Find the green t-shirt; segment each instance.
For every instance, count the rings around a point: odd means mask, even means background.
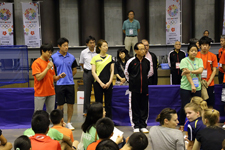
[[[138,31],[136,30],[140,29],[140,24],[138,20],[134,19],[133,18],[133,22],[130,22],[129,19],[125,20],[123,23],[122,30],[125,30],[126,36],[137,36],[138,35]],[[132,32],[129,31],[132,30]]]
[[[51,139],[59,141],[63,139],[63,134],[59,132],[59,131],[55,129],[49,128],[49,130],[47,134],[47,136],[51,137]],[[24,131],[24,135],[28,136],[29,137],[33,136],[34,134],[35,136],[34,130],[33,132],[32,128],[30,128]]]
[[[89,131],[89,132],[84,133],[83,131],[83,141],[84,149],[86,150],[88,146],[89,145],[93,142],[95,142],[95,136],[97,132],[96,133],[96,128],[92,126]],[[97,141],[99,138],[97,134],[97,136]]]
[[[187,58],[182,59],[180,64],[180,68],[181,70],[185,68],[189,69],[191,71],[196,70],[200,68],[203,68],[203,62],[201,58],[195,58],[195,60],[193,61],[188,58],[190,57],[185,57]],[[181,83],[180,88],[186,90],[190,90],[190,91],[192,90],[191,85],[188,80],[186,76],[187,75],[183,75],[181,81]],[[201,80],[201,75],[191,74],[192,79],[194,78],[198,78],[198,81],[200,77]],[[199,81],[199,85],[200,86],[196,87],[196,91],[200,91],[201,89],[201,85],[200,81]]]

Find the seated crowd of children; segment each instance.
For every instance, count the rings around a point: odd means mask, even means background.
[[[80,141],[74,140],[72,131],[66,128],[63,119],[63,112],[58,109],[52,111],[50,115],[45,111],[39,110],[32,115],[31,128],[24,131],[24,135],[17,138],[14,142],[14,150],[37,150],[41,149],[56,150],[117,150],[145,150],[148,146],[153,150],[201,150],[199,149],[208,150],[218,150],[225,149],[225,131],[217,125],[219,121],[220,114],[217,110],[208,108],[206,102],[199,97],[193,97],[190,103],[189,103],[184,107],[186,115],[186,121],[184,131],[178,130],[177,126],[179,122],[176,110],[169,108],[164,108],[157,117],[155,120],[161,124],[158,126],[153,126],[150,128],[148,136],[141,132],[134,133],[125,139],[124,137],[118,135],[116,140],[111,140],[115,130],[113,121],[109,118],[105,116],[105,112],[101,103],[93,103],[89,108],[84,122],[81,127],[82,133]],[[12,144],[8,142],[0,131],[0,139],[1,143],[0,148],[5,150],[12,149]],[[54,125],[50,128],[50,122]]]

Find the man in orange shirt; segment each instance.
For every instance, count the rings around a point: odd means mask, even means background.
[[[72,142],[74,141],[73,134],[71,130],[63,126],[64,121],[63,120],[63,115],[62,110],[58,109],[54,110],[53,110],[50,115],[51,122],[53,123],[53,127],[52,128],[57,130],[67,136],[70,137],[70,138]]]
[[[55,140],[53,140],[48,136],[46,136],[47,133],[49,129],[49,126],[50,122],[48,118],[44,115],[41,114],[36,116],[32,119],[32,129],[35,133],[35,135],[30,137],[32,150],[61,150],[61,147],[59,142]]]
[[[218,65],[217,59],[216,55],[210,52],[209,53],[210,45],[210,40],[209,38],[204,36],[200,39],[199,44],[201,48],[201,51],[197,53],[197,58],[201,58],[203,62],[204,69],[201,75],[202,79],[206,80],[207,82],[208,87],[207,90],[209,97],[209,98],[210,99],[206,100],[208,107],[213,108],[213,107],[215,103],[214,85],[214,79],[216,72],[216,68]]]
[[[220,59],[225,49],[225,35],[221,35],[220,42],[220,43],[222,47],[219,49],[218,54],[218,61],[220,61]],[[224,72],[222,68],[222,64],[220,64],[219,69],[219,75],[218,76],[219,84],[222,84],[223,82]]]
[[[222,65],[223,73],[225,70],[225,53],[224,51],[221,55],[219,63]],[[225,102],[225,76],[224,78],[225,74],[224,73],[223,80],[223,85],[221,97],[221,101]],[[224,105],[224,109],[225,111],[225,107]]]
[[[50,44],[43,44],[40,48],[40,50],[41,56],[34,61],[32,65],[32,74],[34,77],[34,103],[35,111],[38,110],[42,110],[45,102],[46,107],[46,111],[50,114],[53,109],[54,111],[55,103],[55,92],[54,88],[53,81],[57,82],[60,78],[64,78],[66,76],[65,73],[62,73],[58,76],[55,75],[55,73],[52,61],[49,60],[51,60],[51,56],[53,52],[53,46]]]
[[[96,124],[96,130],[99,137],[99,141],[98,139],[97,141],[90,144],[87,148],[87,150],[95,150],[97,146],[101,141],[105,139],[110,139],[112,135],[113,137],[114,124],[112,120],[110,118],[106,117],[105,118],[99,119]],[[123,138],[124,137],[118,136],[118,138],[117,138],[115,143],[118,144],[120,144],[122,142]]]

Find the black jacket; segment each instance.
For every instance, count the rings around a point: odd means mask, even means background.
[[[171,73],[173,72],[177,72],[178,74],[182,74],[181,73],[180,69],[176,69],[176,62],[179,62],[179,64],[184,57],[185,59],[185,55],[186,55],[184,51],[183,50],[179,50],[178,54],[175,50],[172,50],[168,55],[168,63],[170,67]]]
[[[127,61],[125,69],[125,74],[127,81],[128,79],[129,85],[129,89],[131,92],[142,93],[148,93],[148,79],[150,75],[150,61],[146,58],[144,57],[140,63],[140,60],[135,56]]]
[[[158,71],[157,73],[158,66],[158,62],[157,58],[155,54],[149,51],[150,55],[152,56],[152,60],[154,73],[150,78],[149,76],[148,84],[151,85],[157,85],[158,81]]]

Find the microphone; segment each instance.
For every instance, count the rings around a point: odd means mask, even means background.
[[[49,59],[50,62],[53,62],[51,56]],[[53,65],[51,69],[52,71],[53,69]]]

